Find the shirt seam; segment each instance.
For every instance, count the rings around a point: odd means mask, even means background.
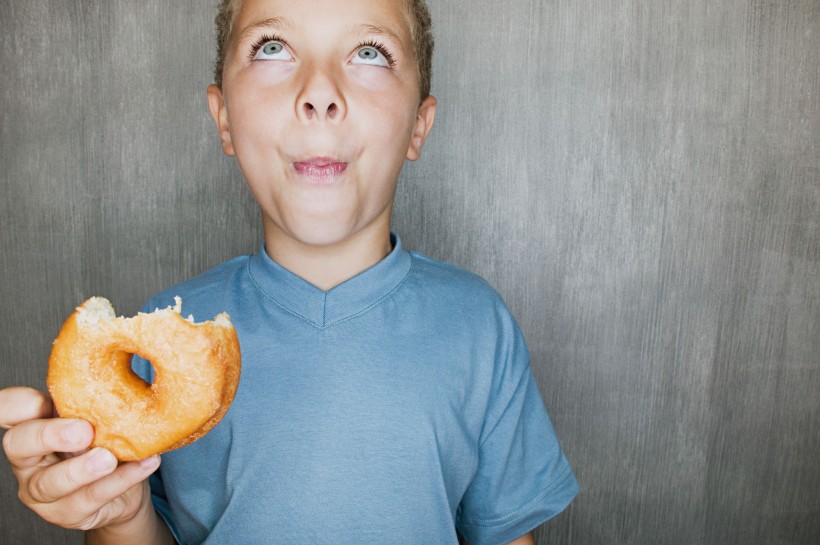
[[[529,363],[523,369],[517,378],[509,396],[504,403],[503,407],[487,415],[487,419],[492,419],[494,422],[489,430],[482,428],[481,432],[481,436],[483,436],[479,443],[479,447],[482,447],[491,436],[500,424],[504,414],[509,408],[516,396],[515,395],[522,384],[527,378],[527,374],[531,372]]]
[[[316,327],[318,327],[314,322],[290,309],[282,304],[270,295],[261,285],[256,279],[252,271],[251,264],[251,260],[248,260],[246,266],[248,275],[255,287],[263,296],[282,310],[298,319]]]
[[[324,323],[326,319],[326,313],[327,297],[326,293],[323,303],[323,326],[285,306],[270,295],[260,284],[255,278],[251,268],[251,262],[250,258],[246,264],[248,275],[255,286],[262,294],[263,296],[284,311],[319,330],[324,330],[356,318],[370,311],[374,308],[379,305],[401,287],[409,275],[413,268],[414,264],[411,258],[409,267],[405,273],[398,281],[395,286],[367,307],[356,313],[330,323]]]

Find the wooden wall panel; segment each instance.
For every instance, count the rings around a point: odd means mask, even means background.
[[[472,269],[494,283],[516,313],[532,350],[534,372],[583,491],[569,510],[537,531],[539,543],[814,545],[820,538],[820,179],[818,84],[820,80],[820,5],[816,0],[546,1],[430,0],[438,39],[433,88],[440,102],[436,126],[421,161],[406,166],[397,198],[395,227],[409,247]],[[50,343],[70,309],[91,294],[106,295],[124,314],[133,313],[151,293],[258,245],[258,214],[234,164],[222,156],[207,110],[204,87],[211,81],[213,2],[109,2],[0,0],[0,226],[0,296],[9,310],[0,319],[0,386],[24,384],[42,387]],[[49,528],[18,504],[13,480],[4,461],[0,465],[0,539],[4,544],[81,543],[80,535]]]

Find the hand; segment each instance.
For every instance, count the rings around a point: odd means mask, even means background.
[[[3,448],[18,482],[20,500],[45,520],[65,528],[86,530],[127,524],[146,510],[152,510],[147,479],[159,466],[159,455],[142,461],[118,464],[116,458],[107,450],[99,447],[88,450],[93,438],[93,427],[85,420],[56,418],[50,398],[41,392],[29,388],[15,387],[0,390],[0,427],[7,430],[3,438]]]

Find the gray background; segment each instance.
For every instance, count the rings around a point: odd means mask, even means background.
[[[438,42],[433,92],[441,99],[438,119],[424,156],[402,174],[394,226],[409,247],[472,269],[494,283],[519,318],[531,347],[535,376],[584,491],[570,509],[538,531],[539,543],[605,544],[817,544],[820,540],[820,164],[818,155],[820,2],[745,0],[431,1]],[[258,214],[233,162],[223,158],[204,101],[213,57],[212,23],[215,2],[0,0],[0,222],[0,301],[0,386],[23,384],[43,387],[50,344],[71,308],[92,294],[108,296],[122,314],[132,314],[150,294],[235,255],[255,250],[260,236]],[[52,529],[20,506],[6,460],[0,462],[0,541],[5,544],[80,543],[80,535]]]

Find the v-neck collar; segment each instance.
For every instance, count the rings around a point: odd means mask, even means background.
[[[329,290],[322,290],[286,269],[271,259],[267,253],[263,242],[258,252],[252,255],[249,261],[249,272],[252,279],[261,290],[278,304],[290,312],[299,316],[320,328],[324,328],[363,312],[371,307],[397,287],[409,272],[411,264],[411,255],[403,250],[400,238],[396,235],[391,235],[393,249],[390,254],[373,266]]]

